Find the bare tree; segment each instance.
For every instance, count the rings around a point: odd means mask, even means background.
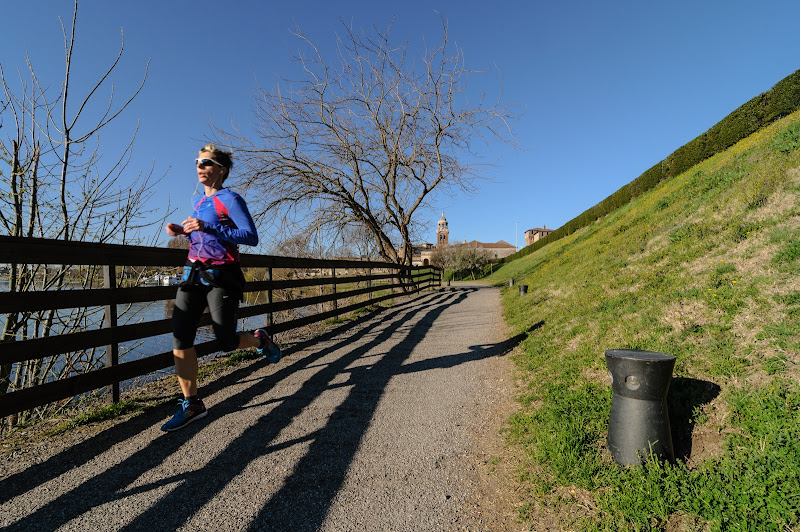
[[[453,263],[455,272],[462,276],[467,272],[474,281],[476,278],[476,272],[482,272],[484,268],[491,260],[490,252],[486,249],[465,245],[458,245],[453,247],[454,253]]]
[[[315,257],[311,242],[311,236],[307,234],[294,234],[287,237],[276,243],[271,253],[281,256],[309,258]]]
[[[190,247],[190,243],[188,239],[182,236],[177,236],[169,239],[167,243],[167,249],[181,249],[188,250]]]
[[[437,245],[433,251],[430,260],[432,265],[446,270],[448,269],[453,270],[454,255],[452,246],[447,246]]]
[[[410,263],[415,221],[437,193],[474,192],[476,179],[482,177],[481,155],[474,145],[479,141],[487,144],[498,141],[516,146],[512,125],[517,118],[512,106],[502,101],[502,93],[492,101],[480,94],[474,102],[468,98],[467,78],[476,72],[465,67],[463,51],[449,41],[447,23],[443,18],[441,43],[414,58],[407,41],[396,45],[390,37],[391,23],[384,32],[375,27],[357,32],[342,22],[343,34],[337,39],[336,60],[325,58],[318,47],[297,27],[293,33],[305,49],[292,56],[303,72],[299,79],[284,79],[272,90],[255,90],[254,138],[246,136],[235,124],[231,130],[216,129],[222,141],[232,147],[245,168],[246,187],[257,189],[262,205],[252,202],[254,215],[276,223],[276,230],[290,228],[291,232],[316,230],[333,241],[346,226],[356,224],[369,230],[381,257],[389,261]]]
[[[39,78],[30,57],[25,57],[27,76],[20,75],[18,88],[14,87],[0,64],[0,133],[0,163],[6,164],[9,172],[0,172],[0,234],[21,237],[38,237],[122,243],[142,243],[141,229],[152,224],[144,220],[151,214],[144,209],[154,184],[152,169],[133,178],[128,169],[135,132],[116,160],[102,161],[98,133],[122,113],[142,89],[147,73],[147,68],[141,83],[121,106],[115,103],[113,85],[107,101],[98,107],[94,101],[118,65],[124,48],[124,37],[116,58],[83,97],[73,102],[71,74],[78,7],[76,0],[70,27],[62,26],[64,41],[64,77],[58,92],[52,93],[48,84]],[[0,341],[5,342],[71,332],[91,327],[103,318],[102,312],[78,307],[70,311],[24,312],[6,314]],[[0,366],[0,394],[96,367],[99,353],[90,351]],[[8,276],[8,291],[57,290],[69,282],[88,287],[99,280],[97,267],[75,268],[68,265],[51,266],[11,264]]]
[[[355,257],[366,260],[376,260],[379,256],[378,249],[376,246],[376,242],[370,230],[361,224],[351,224],[343,228],[342,235],[343,244],[341,249],[345,251],[339,255]]]
[[[474,280],[476,277],[476,272],[482,272],[485,267],[491,262],[491,254],[487,249],[475,247],[465,244],[457,244],[451,246],[443,247],[439,246],[433,252],[431,258],[431,262],[434,266],[453,271],[454,276],[461,278],[468,275]]]

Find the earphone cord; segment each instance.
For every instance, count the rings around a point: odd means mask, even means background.
[[[196,198],[201,193],[198,191],[199,183],[197,183],[193,191],[190,204],[191,204],[193,209],[192,216],[196,218],[198,217]],[[204,246],[204,240],[199,234],[196,238],[190,234],[190,242],[194,243],[196,239],[199,243],[199,245],[196,251],[196,256],[200,257]]]

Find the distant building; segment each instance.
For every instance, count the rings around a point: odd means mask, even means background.
[[[541,228],[530,229],[524,232],[524,236],[525,240],[525,245],[528,246],[532,244],[545,237],[554,231],[553,229],[549,229],[545,226]]]
[[[418,245],[412,245],[412,265],[419,266],[425,266],[430,265],[430,261],[434,251],[436,249],[436,245],[432,243],[425,243]],[[401,259],[404,251],[400,249],[399,252]]]
[[[442,212],[442,216],[438,222],[437,229],[437,247],[447,247],[449,244],[449,228],[447,220],[445,219],[444,212]]]
[[[477,248],[486,249],[489,253],[491,258],[495,260],[504,258],[516,252],[517,251],[515,246],[502,240],[495,243],[485,243],[474,240],[469,242],[464,242],[463,245]]]
[[[431,260],[434,252],[439,247],[443,248],[452,247],[449,243],[449,225],[443,212],[441,217],[437,224],[437,244],[427,243],[412,246],[412,264],[416,266],[426,266],[431,264]],[[485,243],[475,240],[468,242],[464,241],[461,245],[479,248],[488,250],[492,259],[501,259],[516,252],[515,246],[501,240],[495,243]]]

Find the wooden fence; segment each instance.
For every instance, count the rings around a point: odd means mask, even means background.
[[[173,356],[171,350],[120,364],[118,357],[120,343],[171,333],[171,319],[123,325],[117,323],[117,305],[173,300],[178,286],[118,286],[119,268],[132,267],[180,268],[186,260],[186,251],[170,249],[0,236],[0,265],[102,265],[104,288],[57,290],[30,292],[0,292],[0,314],[90,307],[104,307],[103,327],[91,330],[29,339],[10,338],[0,343],[0,366],[57,356],[85,349],[105,348],[105,367],[34,386],[0,394],[0,418],[105,387],[109,403],[119,401],[119,382],[173,366]],[[273,334],[335,317],[381,301],[416,292],[431,286],[441,286],[441,271],[434,267],[412,267],[384,262],[349,260],[325,260],[242,254],[241,262],[243,269],[264,268],[265,280],[246,282],[245,293],[266,292],[266,303],[239,307],[238,318],[265,315],[266,330]],[[273,319],[275,312],[328,304],[328,310],[279,323]],[[282,301],[273,301],[274,291],[318,286],[317,295]],[[313,276],[285,279],[273,279],[273,270],[286,268],[313,271]],[[218,342],[214,340],[195,345],[200,356],[218,351]],[[360,297],[367,299],[344,305],[338,303]],[[199,325],[209,325],[211,321],[207,312]],[[348,290],[336,290],[340,285],[349,285]]]

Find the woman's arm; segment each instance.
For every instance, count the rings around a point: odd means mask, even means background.
[[[244,199],[237,195],[233,195],[231,201],[223,202],[228,209],[228,216],[235,225],[235,227],[227,226],[223,224],[212,224],[206,223],[202,230],[207,233],[221,240],[237,244],[252,246],[258,245],[258,233]]]

